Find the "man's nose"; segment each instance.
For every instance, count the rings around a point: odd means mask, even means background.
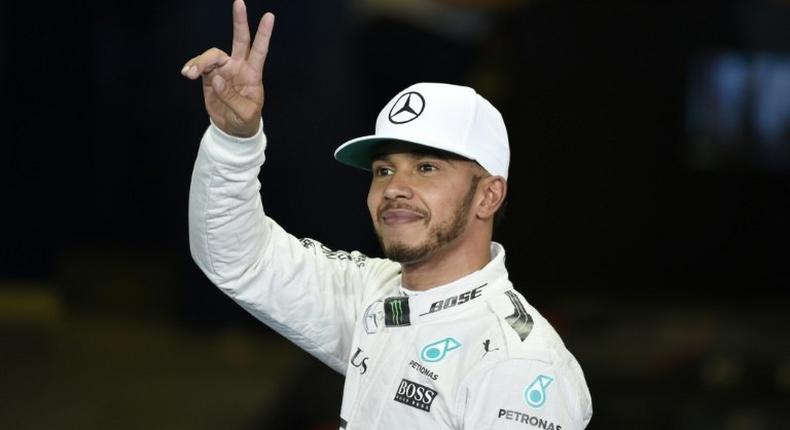
[[[410,199],[412,196],[412,186],[409,174],[402,172],[395,172],[390,178],[384,190],[384,197],[391,200],[398,199]]]

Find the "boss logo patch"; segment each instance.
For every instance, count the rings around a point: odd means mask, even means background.
[[[406,379],[402,379],[395,396],[393,400],[424,411],[429,412],[431,407],[432,403],[438,395],[437,391]]]

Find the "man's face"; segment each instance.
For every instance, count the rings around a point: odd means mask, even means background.
[[[447,158],[440,153],[419,151],[416,146],[403,144],[388,144],[379,156],[375,157],[372,166],[373,176],[368,196],[368,206],[374,226],[385,255],[392,260],[404,263],[415,263],[425,260],[448,246],[459,246],[463,243],[466,230],[473,218],[470,213],[482,171],[474,162],[457,158]]]

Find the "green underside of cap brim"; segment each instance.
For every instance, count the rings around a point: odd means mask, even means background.
[[[335,154],[335,159],[343,164],[365,170],[370,172],[373,159],[380,145],[386,143],[402,143],[411,144],[431,149],[443,150],[443,149],[417,142],[408,140],[389,137],[369,136],[354,139],[345,143],[338,148]],[[458,155],[469,158],[466,154],[455,153]]]
[[[411,144],[428,147],[416,142],[400,139],[385,137],[362,137],[348,142],[340,147],[335,154],[335,159],[344,164],[368,171],[370,171],[373,159],[379,146],[384,143],[394,143],[394,142]]]
[[[364,170],[370,171],[373,156],[375,149],[378,145],[392,139],[386,139],[375,137],[363,137],[348,142],[341,146],[335,154],[335,159],[344,164]]]

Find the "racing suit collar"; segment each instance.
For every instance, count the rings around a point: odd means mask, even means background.
[[[500,282],[507,279],[507,271],[504,264],[505,256],[504,248],[496,242],[491,242],[491,261],[481,269],[447,284],[441,285],[415,295],[392,297],[385,299],[385,322],[387,326],[403,326],[412,325],[444,315],[444,316],[473,307],[476,303],[480,304],[485,303],[485,296],[509,288],[510,282]]]

